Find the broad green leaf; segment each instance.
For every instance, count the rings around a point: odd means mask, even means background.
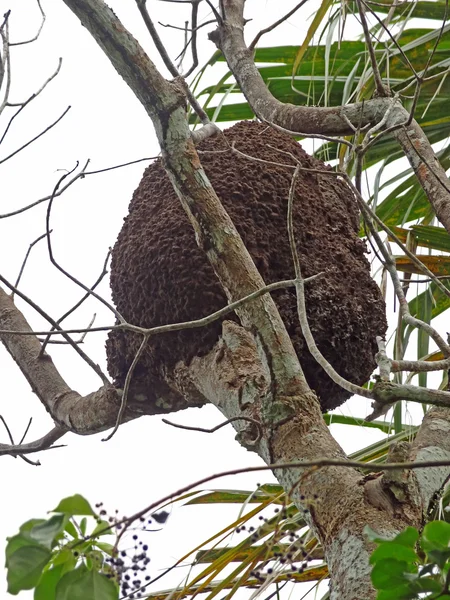
[[[119,596],[118,589],[111,580],[93,570],[89,570],[82,566],[77,569],[66,574],[61,578],[56,587],[56,591],[55,600],[117,600]]]
[[[34,596],[34,600],[55,600],[56,586],[63,574],[63,565],[60,565],[47,571],[43,574],[39,583],[35,589]]]
[[[35,525],[27,534],[29,537],[43,546],[50,549],[54,546],[55,539],[65,528],[67,520],[67,516],[63,514],[58,514],[53,516],[43,523]]]
[[[395,537],[393,541],[398,544],[408,547],[414,548],[419,538],[419,534],[416,528],[412,527],[407,527]]]
[[[393,542],[384,542],[379,545],[371,555],[370,560],[372,564],[377,562],[382,559],[395,558],[396,560],[403,561],[410,563],[414,563],[418,561],[418,558],[413,549],[404,545]]]
[[[449,549],[450,543],[450,524],[443,521],[433,521],[425,525],[421,539],[421,545],[424,551],[427,552],[434,550],[445,550]]]
[[[96,542],[96,547],[97,547],[104,552],[110,556],[113,556],[114,550],[115,552],[115,548],[112,544],[108,544],[103,542]]]
[[[45,519],[29,519],[31,520],[27,521],[21,525],[19,531],[22,532],[26,532],[31,530],[35,526],[45,522]]]
[[[8,559],[8,570],[7,574],[8,588],[8,592],[15,595],[22,590],[26,590],[34,588],[42,575],[43,569],[48,562],[51,556],[51,551],[43,547],[31,546],[24,546],[16,550]]]
[[[89,516],[96,516],[90,505],[88,501],[82,496],[78,494],[76,494],[62,500],[55,509],[50,512],[63,513],[73,516],[79,515],[82,516],[84,515]]]
[[[65,529],[65,531],[71,535],[74,539],[78,539],[79,538],[79,534],[72,521],[69,520],[66,524]]]
[[[8,539],[8,541],[5,552],[6,562],[6,567],[10,566],[9,565],[9,559],[19,548],[31,546],[41,547],[38,542],[27,537],[25,532],[24,536],[23,534],[18,534]]]
[[[105,535],[111,535],[113,525],[111,525],[108,521],[104,520],[100,520],[94,529],[91,534],[92,536]]]
[[[396,15],[401,18],[406,17],[411,9],[413,10],[412,16],[416,18],[437,20],[442,21],[447,13],[447,3],[440,0],[428,1],[420,1],[416,2],[409,0],[407,2],[403,2],[396,8]],[[388,13],[392,6],[393,2],[377,3],[369,3],[371,9],[378,13]]]
[[[66,546],[60,550],[52,561],[53,566],[59,565],[63,565],[62,564],[72,560],[74,557],[73,553],[74,551],[73,549]]]
[[[418,570],[406,561],[397,560],[394,558],[386,558],[384,559],[380,559],[373,567],[371,574],[372,583],[376,589],[390,589],[411,582],[411,574]]]

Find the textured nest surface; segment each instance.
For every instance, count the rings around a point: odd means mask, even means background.
[[[307,311],[312,332],[322,353],[340,374],[358,385],[367,381],[375,367],[376,335],[384,335],[386,328],[385,307],[378,288],[371,278],[365,245],[358,237],[359,216],[354,198],[347,187],[332,176],[312,174],[302,171],[297,181],[294,205],[295,233],[304,276],[325,272],[324,276],[306,285]],[[193,230],[161,164],[158,160],[148,167],[134,195],[112,255],[111,284],[113,299],[120,313],[132,324],[146,327],[201,318],[226,305],[226,298],[209,263],[196,244]],[[203,166],[220,199],[236,226],[266,283],[292,278],[294,274],[286,227],[287,201],[293,170],[279,164],[295,164],[286,152],[291,153],[306,167],[330,171],[322,162],[311,157],[290,137],[256,122],[241,122],[218,136],[204,140],[198,148]],[[221,323],[217,322],[205,328],[158,335],[149,344],[134,373],[134,377],[150,391],[159,387],[164,370],[182,359],[188,362],[195,356],[209,352],[221,333]],[[289,289],[275,292],[273,296],[290,335],[309,384],[317,393],[324,411],[340,406],[350,395],[333,383],[309,354],[302,336],[297,318],[295,292]],[[130,333],[112,332],[107,342],[108,368],[118,386],[122,386],[127,372],[142,338]],[[233,143],[241,152],[279,165],[253,161],[232,152],[229,146]]]

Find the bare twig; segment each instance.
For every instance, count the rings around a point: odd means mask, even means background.
[[[191,29],[192,33],[190,41],[191,46],[192,58],[192,64],[190,68],[183,74],[186,79],[195,70],[198,65],[197,38],[197,34],[199,29],[198,22],[198,12],[199,4],[201,0],[192,0],[191,25]]]
[[[26,106],[43,92],[49,83],[59,74],[62,64],[62,58],[59,58],[57,67],[53,73],[47,78],[38,90],[31,95],[28,99],[22,102],[18,102],[14,103],[8,102],[7,105],[9,107],[14,107],[19,106],[21,110]],[[15,118],[20,111],[20,109],[12,118],[11,120]]]
[[[2,422],[6,430],[12,446],[13,444],[14,446],[14,440],[12,434],[6,421],[3,416],[0,415],[0,419]],[[32,461],[21,454],[13,454],[15,453],[11,454],[15,457],[19,456],[22,459],[29,464],[33,465],[34,466],[38,466],[40,465],[39,461]],[[31,418],[28,425],[20,443],[22,443],[23,439],[25,436],[28,430],[29,426],[31,422]],[[2,444],[1,443],[0,446],[0,450],[2,446]]]
[[[307,0],[301,0],[296,6],[283,16],[272,24],[264,29],[260,30],[253,40],[249,46],[249,50],[252,51],[254,50],[261,37],[265,34],[273,30],[289,18],[307,2]]]
[[[181,82],[188,99],[192,107],[204,125],[210,122],[208,116],[192,93],[189,87],[170,58],[163,43],[162,42],[150,16],[146,7],[146,0],[136,0],[137,5],[146,26],[159,53],[164,63],[172,76]]]
[[[284,280],[279,282],[275,282],[264,287],[232,303],[205,317],[196,320],[171,324],[157,326],[152,328],[145,328],[126,323],[110,326],[105,326],[89,329],[82,329],[78,328],[74,329],[64,330],[58,327],[58,330],[42,331],[32,331],[28,332],[20,331],[16,331],[0,330],[0,334],[17,335],[58,335],[80,333],[87,331],[98,332],[112,330],[126,330],[143,335],[154,335],[171,331],[177,331],[201,327],[208,325],[217,320],[248,302],[254,300],[267,293],[277,290],[295,286],[295,280]],[[305,279],[304,282],[308,283],[324,274],[320,273]]]
[[[18,287],[27,262],[27,261],[32,249],[36,244],[47,236],[47,233],[44,233],[36,239],[30,244],[23,261],[16,281],[15,284],[16,289]],[[14,291],[11,296],[14,297]]]
[[[86,171],[91,159],[87,160],[81,171],[55,192],[42,198],[14,211],[8,213],[0,214],[0,219],[8,218],[22,213],[44,202],[48,201],[61,195],[74,183],[79,179],[82,179],[90,175],[102,173],[139,163],[140,162],[153,160],[158,157],[151,157],[147,158],[143,158],[131,161],[121,164],[92,171]]]
[[[61,445],[54,446],[53,444],[67,433],[66,429],[60,427],[56,427],[41,438],[29,443],[16,445],[0,444],[0,456],[5,455],[19,456],[37,452],[44,450],[64,447]],[[41,463],[37,462],[32,464],[38,465]]]
[[[174,423],[164,418],[162,420],[164,423],[176,428],[182,429],[190,431],[196,431],[206,433],[214,433],[223,427],[233,422],[241,421],[245,421],[250,423],[256,427],[258,431],[258,436],[256,440],[254,440],[255,444],[262,436],[262,431],[261,424],[256,420],[252,418],[244,416],[239,416],[230,418],[216,426],[212,428],[205,428],[189,426]]]
[[[377,95],[381,97],[389,95],[388,91],[382,80],[379,69],[377,60],[372,42],[371,36],[367,22],[365,12],[365,8],[361,0],[356,0],[358,8],[367,48],[369,53],[370,60],[376,88]]]
[[[295,281],[295,285],[297,297],[297,310],[302,333],[310,353],[327,374],[333,381],[344,389],[354,394],[358,394],[367,398],[373,398],[372,392],[348,381],[337,373],[334,369],[321,353],[316,344],[310,328],[306,313],[306,309],[304,289],[304,281],[302,277],[300,262],[295,240],[292,215],[293,209],[293,204],[296,182],[301,168],[298,164],[292,178],[289,194],[288,207],[287,226],[290,246],[293,259],[295,273],[296,277]]]
[[[78,162],[76,167],[71,171],[63,175],[55,186],[54,191],[50,199],[47,209],[46,219],[47,243],[48,251],[50,260],[53,265],[69,279],[103,304],[113,313],[120,323],[124,323],[126,321],[112,304],[108,302],[102,297],[96,293],[93,289],[88,287],[62,267],[56,260],[53,253],[50,230],[50,219],[51,211],[56,192],[64,179],[73,173],[73,172],[78,166]]]
[[[1,115],[7,104],[9,96],[11,84],[11,68],[9,44],[9,29],[8,14],[7,14],[3,23],[2,29],[0,31],[0,36],[2,40],[2,54],[0,57],[0,64],[1,68],[0,75],[0,83],[3,84],[4,76],[6,72],[6,86],[2,103],[0,105],[0,115]]]
[[[10,46],[18,46],[23,45],[34,42],[35,41],[39,38],[41,32],[44,26],[46,18],[46,15],[42,8],[40,0],[36,0],[39,10],[41,14],[41,22],[38,29],[37,33],[31,38],[27,40],[23,41],[10,43]]]
[[[16,155],[34,142],[38,139],[44,135],[61,121],[68,112],[72,106],[68,106],[60,116],[51,124],[36,136],[24,144],[20,147],[4,158],[0,160],[0,164],[4,163],[11,158]]]
[[[129,368],[125,379],[124,386],[122,394],[121,402],[116,421],[115,425],[111,433],[105,438],[101,441],[109,441],[114,435],[117,431],[120,425],[127,406],[128,394],[132,377],[135,369],[144,351],[150,336],[148,335],[144,335],[140,346],[134,357],[134,358]]]
[[[82,305],[85,300],[90,297],[91,293],[88,292],[73,306],[57,320],[58,325]],[[105,259],[103,266],[102,271],[97,279],[93,285],[89,290],[92,291],[98,286],[103,279],[107,273],[107,265],[111,252],[110,248]],[[47,336],[42,345],[41,354],[45,351],[45,348],[50,339],[50,336]],[[81,341],[83,340],[88,331],[84,331],[82,336]],[[95,314],[94,317],[88,328],[89,330],[95,318]]]
[[[4,283],[9,289],[25,301],[55,328],[60,332],[60,333],[68,342],[80,356],[94,371],[100,378],[104,385],[109,385],[109,380],[98,365],[93,362],[76,343],[72,340],[68,334],[63,331],[60,327],[43,309],[6,279],[0,274],[0,282]],[[8,331],[3,331],[2,334],[8,334]],[[30,335],[35,335],[33,331]],[[23,332],[27,334],[31,332]]]

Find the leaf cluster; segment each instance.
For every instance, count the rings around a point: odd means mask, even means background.
[[[98,517],[89,504],[80,494],[62,499],[49,519],[32,519],[23,524],[17,534],[8,539],[6,550],[6,560],[8,592],[16,596],[20,591],[34,589],[34,600],[67,600],[75,598],[82,598],[86,600],[117,600],[119,593],[119,587],[113,576],[111,567],[104,558],[114,555],[114,547],[110,544],[99,541],[100,536],[112,534],[110,524]],[[88,520],[94,523],[92,531],[87,535]]]
[[[373,541],[377,543],[377,547],[372,554],[370,561],[373,566],[371,576],[372,582],[377,592],[377,600],[415,600],[419,598],[450,600],[450,524],[444,521],[430,521],[424,528],[421,534],[414,527],[409,527],[392,539],[384,539],[367,527],[365,532]]]

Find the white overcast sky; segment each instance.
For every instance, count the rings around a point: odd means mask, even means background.
[[[138,101],[82,26],[61,0],[41,0],[47,17],[41,36],[34,44],[12,47],[12,81],[11,102],[23,101],[40,87],[57,66],[59,57],[64,58],[60,74],[14,123],[0,150],[0,160],[43,130],[70,105],[70,111],[57,127],[1,166],[0,214],[12,211],[50,193],[63,173],[90,158],[92,170],[158,154],[158,147],[151,123]],[[183,431],[165,426],[159,417],[147,417],[122,426],[111,441],[102,443],[100,435],[83,438],[68,434],[63,440],[67,447],[39,454],[42,467],[32,467],[19,459],[1,458],[2,506],[0,525],[0,541],[15,533],[22,522],[33,517],[42,517],[65,496],[80,492],[93,503],[103,501],[108,510],[128,514],[203,476],[233,468],[260,464],[259,458],[238,446],[230,426],[212,435]],[[114,244],[129,202],[147,163],[81,179],[55,201],[52,215],[53,243],[56,256],[63,266],[89,286],[99,275],[108,248]],[[158,568],[169,566],[175,558],[237,515],[238,507],[220,511],[209,508],[178,508],[162,532],[148,539],[156,576]],[[27,440],[38,438],[51,429],[51,420],[2,346],[0,350],[1,394],[0,414],[5,418],[17,442],[31,417],[33,421]],[[49,264],[45,241],[32,250],[20,288],[56,319],[83,293]],[[29,244],[45,231],[46,203],[21,215],[0,221],[0,272],[14,282]],[[51,347],[51,354],[68,383],[81,394],[95,390],[102,383],[69,347]],[[11,8],[10,36],[13,43],[34,36],[40,21],[36,3],[31,0],[0,0],[1,15]],[[319,1],[312,0],[277,33],[264,37],[264,44],[301,43],[309,19]],[[247,0],[247,14],[255,19],[248,25],[249,38],[280,16],[279,7],[283,3],[283,13],[297,2]],[[158,58],[133,1],[109,3],[158,65]],[[381,438],[380,431],[333,426],[333,432],[348,452]],[[66,324],[75,327],[85,327],[96,312],[96,324],[113,324],[113,316],[99,303],[90,299]],[[186,424],[207,427],[220,423],[223,417],[211,407],[180,412],[172,420]],[[180,4],[149,2],[156,15],[155,20],[182,26],[189,15]],[[253,490],[257,481],[273,481],[268,473],[217,481],[212,486]],[[103,334],[91,334],[85,342],[83,349],[106,369]],[[183,46],[182,36],[167,28],[160,31],[173,57]],[[16,301],[34,328],[47,330],[47,323],[20,300]],[[367,401],[356,398],[345,407],[345,412],[364,417],[370,410]],[[215,49],[204,36],[212,27],[204,28],[199,51],[202,65]],[[107,279],[99,290],[108,299],[109,295]],[[163,589],[176,582],[176,578],[160,582]],[[8,442],[6,433],[0,425],[0,441]],[[0,585],[0,597],[6,594],[4,577]],[[0,120],[0,132],[6,126],[8,115]],[[210,81],[218,80],[218,71],[214,72]]]

